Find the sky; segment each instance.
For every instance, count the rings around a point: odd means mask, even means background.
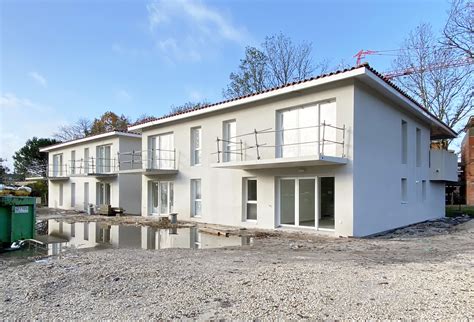
[[[401,48],[408,33],[421,23],[430,23],[435,31],[442,30],[449,5],[448,0],[312,0],[227,0],[214,1],[172,0],[0,0],[0,158],[6,158],[8,167],[13,168],[12,156],[30,137],[51,137],[61,125],[67,125],[82,117],[92,119],[109,110],[128,116],[133,120],[144,114],[159,116],[167,112],[171,106],[191,101],[219,101],[229,80],[229,74],[237,68],[246,46],[259,46],[266,36],[282,32],[295,42],[306,41],[313,44],[313,61],[329,60],[329,67],[337,66],[341,61],[351,65],[355,64],[354,54],[361,49],[384,50]],[[371,56],[365,60],[381,72],[391,70],[391,56]]]

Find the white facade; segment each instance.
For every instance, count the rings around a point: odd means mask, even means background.
[[[94,205],[96,209],[100,204],[108,204],[114,207],[120,207],[128,214],[141,214],[141,163],[132,163],[132,154],[140,155],[141,145],[140,135],[130,133],[111,132],[63,143],[41,149],[41,152],[48,152],[49,158],[48,178],[49,182],[48,207],[86,211],[89,205]]]
[[[277,227],[318,230],[339,236],[363,236],[425,220],[444,216],[444,176],[431,181],[430,152],[430,139],[449,138],[455,136],[454,132],[381,78],[370,67],[360,67],[342,72],[240,99],[130,127],[130,131],[142,131],[142,150],[154,156],[144,158],[148,166],[142,177],[141,214],[145,216],[176,212],[181,220],[245,227],[268,228],[272,229]],[[447,169],[454,165],[442,165]]]

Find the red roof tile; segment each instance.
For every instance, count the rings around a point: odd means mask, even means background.
[[[365,67],[385,82],[396,90],[401,94],[407,98],[425,112],[429,114],[436,119],[441,123],[449,128],[451,128],[432,113],[404,91],[402,89],[386,78],[380,73],[367,64],[369,63],[365,63],[360,65],[349,68],[334,71],[329,73],[323,74],[302,80],[289,83],[280,86],[238,97],[206,105],[201,107],[159,117],[151,117],[136,123],[130,126],[135,126],[173,117],[174,116],[188,113],[235,101],[265,93],[277,90],[283,88],[331,76],[351,71],[360,68]]]

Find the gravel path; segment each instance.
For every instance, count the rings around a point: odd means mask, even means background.
[[[209,250],[170,249],[157,251],[112,249],[67,252],[62,257],[19,265],[13,261],[0,258],[0,316],[4,319],[205,319],[253,319],[257,318],[312,319],[474,319],[474,220],[430,235],[416,238],[399,232],[382,238],[358,239],[331,239],[308,234],[279,234],[265,238],[257,238],[252,246]]]

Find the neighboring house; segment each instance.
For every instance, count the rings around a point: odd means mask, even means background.
[[[465,192],[465,203],[468,205],[474,205],[474,116],[471,116],[465,127],[465,133],[464,137],[462,141],[461,150],[461,163],[463,172],[463,176],[462,187]]]
[[[57,144],[40,149],[40,151],[49,153],[48,177],[49,185],[49,195],[48,206],[63,209],[87,210],[90,204],[97,206],[106,205],[123,208],[126,214],[140,214],[141,178],[140,168],[142,163],[134,163],[135,154],[140,154],[141,146],[141,138],[139,134],[115,131]]]
[[[297,82],[259,93],[211,105],[190,111],[149,121],[129,127],[130,131],[141,132],[144,167],[142,183],[142,216],[163,215],[176,212],[181,220],[255,228],[272,228],[283,227],[324,231],[337,236],[363,236],[430,219],[443,217],[445,213],[445,180],[456,180],[456,155],[444,150],[430,150],[430,140],[455,138],[456,133],[369,66],[363,65],[354,68]]]

